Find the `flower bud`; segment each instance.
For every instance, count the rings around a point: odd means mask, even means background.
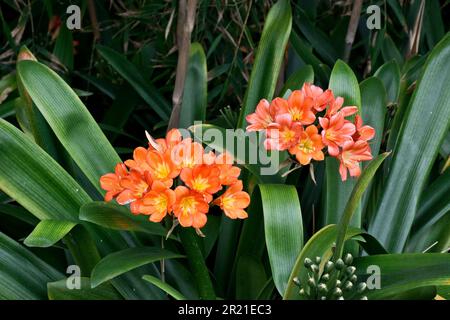
[[[346,274],[349,276],[351,276],[355,273],[356,269],[354,266],[350,266],[346,268]]]
[[[329,281],[330,277],[329,273],[324,273],[321,278],[322,281],[325,282]]]
[[[339,270],[343,270],[345,267],[345,265],[342,259],[339,258],[336,262],[335,265],[336,269]]]
[[[349,253],[347,253],[344,258],[344,261],[346,265],[351,265],[353,261],[353,256]]]
[[[324,271],[327,273],[331,272],[334,268],[334,263],[331,261],[327,261],[324,267]]]
[[[304,261],[304,265],[307,269],[308,268],[313,264],[313,261],[311,259],[307,258],[306,257]]]

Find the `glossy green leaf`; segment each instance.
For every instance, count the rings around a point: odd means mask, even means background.
[[[292,16],[290,4],[289,0],[280,0],[270,10],[265,20],[264,27],[257,51],[253,67],[240,116],[238,123],[238,128],[245,128],[246,124],[245,117],[254,111],[258,102],[264,98],[271,100],[274,93],[285,51],[286,46],[290,35],[292,24]]]
[[[251,300],[256,298],[263,288],[267,281],[267,277],[265,271],[264,266],[258,257],[257,258],[250,256],[244,255],[239,258],[237,265],[236,276],[236,299],[241,300]]]
[[[441,143],[448,131],[450,123],[450,67],[447,62],[450,58],[450,33],[436,47],[430,55],[425,66],[424,72],[419,82],[412,98],[400,132],[383,195],[380,200],[378,209],[369,227],[369,232],[377,238],[386,248],[390,252],[401,252],[404,246],[415,215],[420,195],[439,149]]]
[[[102,259],[94,268],[91,274],[91,287],[94,288],[105,282],[125,273],[129,271],[147,264],[155,262],[164,259],[180,258],[184,256],[167,250],[155,247],[137,247],[127,249],[110,254]]]
[[[205,53],[200,43],[192,43],[191,46],[188,67],[184,86],[179,123],[179,127],[185,128],[195,123],[193,121],[200,121],[204,122],[206,118],[207,98],[207,69]]]
[[[360,205],[360,201],[365,191],[375,174],[377,170],[389,154],[390,153],[383,153],[375,159],[366,167],[361,175],[358,179],[356,184],[352,192],[344,210],[341,218],[337,227],[338,231],[337,232],[336,248],[335,250],[334,259],[336,260],[341,257],[343,249],[344,242],[346,237],[350,222],[357,209]]]
[[[370,142],[371,149],[374,156],[378,155],[382,141],[383,135],[385,116],[387,110],[386,91],[381,81],[374,77],[370,77],[360,83],[361,97],[361,116],[365,125],[368,125],[374,128],[376,133],[374,138]]]
[[[59,29],[59,33],[54,46],[53,55],[58,58],[59,62],[69,70],[73,70],[74,60],[73,38],[72,33],[66,26],[67,25],[63,23]]]
[[[60,141],[73,159],[93,185],[102,192],[99,183],[100,176],[113,170],[116,164],[121,161],[117,154],[85,106],[74,92],[57,74],[42,64],[32,61],[21,61],[18,66],[18,72],[27,91],[38,108]]]
[[[56,281],[64,277],[64,276],[52,267],[12,239],[0,232],[0,300],[6,299],[13,300],[18,299],[22,300],[46,299],[46,287],[48,282]]]
[[[123,55],[105,46],[97,45],[97,49],[101,56],[108,61],[115,70],[125,79],[129,82],[134,89],[153,110],[164,120],[168,120],[170,115],[170,106],[151,84],[146,81],[142,76],[141,73],[137,67],[126,59]]]
[[[375,72],[374,76],[382,81],[384,85],[387,94],[388,102],[391,103],[396,103],[398,100],[400,89],[400,76],[401,78],[400,69],[398,63],[394,60],[388,62],[383,65]]]
[[[297,257],[291,273],[289,279],[286,289],[283,295],[283,299],[288,300],[294,300],[301,299],[299,293],[299,289],[295,284],[293,280],[296,276],[299,279],[300,283],[306,283],[309,276],[308,273],[308,269],[304,265],[305,258],[314,258],[317,256],[321,257],[323,262],[329,260],[332,256],[332,247],[336,241],[338,229],[336,225],[327,225],[312,236],[305,245]],[[347,240],[355,236],[363,233],[363,231],[359,229],[350,227],[347,231],[345,238]]]
[[[93,289],[91,288],[90,279],[85,277],[80,277],[80,289],[68,289],[67,284],[67,278],[59,281],[47,283],[48,298],[51,300],[122,300],[122,298],[113,287],[109,284],[104,284],[97,287]]]
[[[296,256],[301,250],[303,246],[303,228],[301,210],[296,188],[288,185],[267,185],[261,184],[259,187],[261,195],[264,219],[265,239],[274,282],[276,287],[281,294],[285,292],[289,277],[295,262]]]
[[[144,280],[149,282],[152,284],[165,292],[176,300],[187,300],[187,298],[183,296],[180,292],[171,286],[157,278],[153,276],[147,275],[146,274],[143,278]]]
[[[81,207],[79,216],[80,220],[90,222],[106,228],[115,230],[134,231],[142,232],[162,236],[166,236],[167,232],[165,228],[160,224],[151,222],[146,218],[142,216],[136,216],[132,214],[127,207],[117,205],[113,203],[99,202],[92,202]]]
[[[15,114],[16,111],[15,111],[18,104],[21,103],[21,98],[19,97],[0,104],[0,118],[6,118],[11,116]]]
[[[288,90],[296,90],[301,89],[304,83],[313,83],[314,79],[314,71],[312,67],[313,66],[307,65],[295,72],[287,79],[283,87],[280,91],[279,96],[282,97],[285,95]]]
[[[450,171],[448,168],[444,173],[437,178],[430,186],[426,188],[421,196],[418,208],[411,231],[413,233],[422,228],[424,228],[434,223],[438,220],[445,214],[450,211],[450,202],[449,198],[450,190]]]
[[[0,188],[14,199],[35,216],[42,220],[66,220],[77,222],[79,206],[91,201],[89,197],[79,185],[61,168],[59,164],[16,128],[0,118]]]
[[[49,247],[53,245],[59,241],[70,232],[72,228],[77,224],[71,221],[57,220],[42,220],[35,228],[31,234],[24,240],[24,244],[30,247]]]
[[[364,293],[369,299],[382,299],[388,296],[401,293],[419,287],[434,285],[450,285],[450,256],[446,254],[420,254],[398,254],[378,255],[356,258],[354,262],[358,279],[365,280],[373,274],[367,270],[369,266],[378,266],[381,272],[380,277],[380,288],[369,290]],[[367,282],[371,283],[370,278]]]
[[[326,159],[325,199],[324,216],[324,225],[337,223],[340,219],[356,182],[354,178],[349,177],[347,181],[343,182],[339,173],[339,163],[336,158],[328,157]],[[361,97],[358,83],[356,77],[351,69],[343,61],[338,60],[334,66],[330,80],[330,89],[333,90],[334,95],[344,97],[344,106],[356,106],[361,109]],[[360,226],[361,212],[359,208],[355,214],[352,226]]]

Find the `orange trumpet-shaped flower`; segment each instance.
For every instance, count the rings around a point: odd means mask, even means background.
[[[143,177],[139,172],[135,171],[131,171],[129,175],[123,178],[120,183],[124,190],[117,196],[116,201],[121,205],[130,204],[131,211],[135,214],[139,213],[139,207],[141,199],[144,195],[150,188],[153,182],[149,172],[147,172]]]
[[[344,102],[344,100],[342,97],[338,97],[331,102],[329,107],[326,112],[325,117],[331,118],[333,116],[339,112],[343,114],[344,117],[350,116],[358,112],[358,107],[354,106],[350,106],[342,107]]]
[[[228,188],[222,195],[213,202],[214,204],[219,206],[229,218],[234,219],[238,218],[243,219],[247,218],[248,216],[247,212],[243,209],[247,208],[250,202],[250,197],[247,192],[242,191],[243,188],[242,181],[239,180]]]
[[[158,151],[163,152],[164,152],[172,148],[178,144],[182,141],[182,137],[181,133],[178,129],[174,128],[176,129],[171,129],[167,134],[165,138],[158,139],[154,140],[151,136],[147,134],[147,137],[149,141],[149,147]]]
[[[186,138],[180,143],[173,147],[170,152],[170,156],[173,163],[178,169],[189,168],[193,168],[195,165],[202,164],[204,160],[208,158],[208,156],[205,157],[204,150],[203,146],[197,142],[193,142],[191,138]]]
[[[267,150],[285,150],[295,145],[299,138],[303,130],[302,125],[298,122],[294,122],[290,113],[286,113],[277,116],[275,122],[269,125],[266,132],[267,138],[264,143]]]
[[[206,214],[209,210],[209,206],[202,195],[195,191],[191,190],[186,187],[182,186],[178,186],[175,190],[176,200],[173,206],[173,214],[177,217],[179,222],[181,226],[186,227],[193,227],[198,229],[201,228],[206,224],[207,220]]]
[[[312,98],[313,102],[313,109],[319,112],[324,110],[327,106],[328,105],[334,101],[334,97],[332,91],[329,89],[323,91],[323,89],[319,87],[313,85],[309,83],[305,83],[302,88],[302,90],[306,98],[307,97]]]
[[[258,104],[254,113],[252,113],[246,116],[246,120],[249,124],[246,129],[248,131],[257,131],[265,129],[268,125],[274,121],[276,110],[273,105],[269,104],[269,103],[266,99],[262,99]]]
[[[122,163],[118,163],[115,168],[115,173],[110,173],[103,175],[100,179],[100,184],[102,189],[106,191],[105,197],[105,201],[109,202],[117,195],[124,190],[120,183],[122,179],[128,175],[127,167]]]
[[[153,222],[160,222],[166,215],[172,211],[172,207],[175,202],[176,198],[175,192],[171,189],[167,188],[165,184],[159,181],[153,182],[151,191],[146,194],[143,198],[139,207],[139,212],[146,215],[150,215],[149,220]]]
[[[345,181],[347,178],[347,169],[348,169],[352,177],[356,177],[361,174],[361,170],[358,162],[367,161],[372,159],[371,151],[367,141],[360,140],[355,142],[351,141],[345,142],[343,146],[342,153],[338,157],[340,162],[339,171],[342,181]]]
[[[221,185],[229,185],[233,184],[237,181],[241,171],[240,167],[233,166],[233,158],[230,154],[226,153],[222,153],[215,159],[215,163],[221,172],[219,177]]]
[[[367,141],[372,139],[375,135],[375,131],[372,127],[367,125],[363,126],[363,122],[361,117],[357,114],[355,117],[355,123],[356,131],[354,135],[352,137],[354,141],[361,140]]]
[[[193,168],[186,168],[182,169],[180,176],[181,180],[189,187],[193,190],[205,195],[209,201],[208,202],[212,199],[212,194],[216,193],[222,188],[219,177],[220,175],[220,170],[217,166],[204,164],[202,165],[198,165]],[[210,196],[206,195],[207,192]]]
[[[316,126],[310,125],[301,134],[299,142],[293,147],[288,151],[292,154],[296,154],[295,155],[298,161],[303,165],[308,165],[312,159],[319,161],[324,160],[324,154],[321,150],[325,147],[322,141],[322,135],[318,134],[318,130]]]
[[[147,162],[147,156],[148,150],[142,147],[138,147],[134,150],[133,155],[133,160],[126,160],[125,163],[130,169],[137,171],[142,174],[143,174],[147,171],[151,171],[151,168]]]
[[[312,109],[314,101],[311,97],[306,97],[304,93],[300,90],[294,90],[289,97],[287,101],[287,110],[284,106],[281,111],[288,113],[292,116],[292,121],[299,122],[303,125],[308,125],[313,123],[316,118],[314,113]]]
[[[328,151],[331,156],[337,156],[339,153],[339,146],[343,146],[344,142],[352,141],[352,135],[356,132],[355,125],[349,122],[344,119],[344,113],[338,112],[329,119],[319,117],[319,123],[323,129],[321,133],[323,143],[328,146]]]
[[[171,156],[170,149],[163,153],[156,151],[152,150],[147,153],[147,162],[151,169],[150,173],[153,179],[154,180],[158,180],[163,182],[166,186],[171,187],[174,179],[179,175],[180,171],[175,165],[172,161]]]

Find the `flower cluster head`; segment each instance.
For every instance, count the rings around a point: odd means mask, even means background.
[[[133,214],[149,215],[149,221],[160,222],[168,215],[173,215],[182,227],[193,227],[200,230],[206,223],[210,204],[219,206],[230,219],[247,218],[246,209],[251,201],[248,194],[242,190],[242,182],[238,179],[241,169],[233,165],[233,158],[228,153],[216,154],[212,151],[206,152],[201,144],[189,138],[183,138],[179,130],[173,128],[164,139],[154,139],[148,135],[149,143],[148,148],[139,147],[134,150],[133,159],[117,164],[114,172],[103,175],[100,179],[101,188],[106,190],[105,201],[110,201],[114,199],[121,205],[130,205],[130,209]]]
[[[373,128],[363,124],[360,116],[355,114],[359,111],[356,106],[344,106],[344,98],[335,96],[330,89],[325,90],[306,82],[300,91],[295,89],[287,99],[275,98],[270,103],[264,99],[257,105],[255,113],[249,114],[246,118],[248,124],[247,131],[262,131],[266,132],[265,149],[270,150],[286,151],[295,156],[300,165],[309,165],[312,160],[323,161],[325,156],[324,151],[325,147],[329,155],[338,159],[340,163],[339,172],[343,181],[347,180],[347,169],[352,177],[358,177],[361,172],[359,162],[372,160],[371,150],[368,141],[374,137],[375,133]],[[346,118],[354,115],[353,122]]]

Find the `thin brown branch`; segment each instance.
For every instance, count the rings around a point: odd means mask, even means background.
[[[345,40],[345,44],[344,61],[348,62],[349,60],[351,51],[355,37],[360,17],[362,6],[362,0],[355,0],[353,4],[353,6],[350,21],[348,27],[346,36]]]
[[[197,0],[179,0],[177,27],[178,64],[177,62],[175,85],[172,99],[173,107],[167,130],[178,127],[181,109],[181,106],[185,80],[188,66],[189,54],[191,42],[191,35],[195,22],[197,4]]]
[[[94,38],[94,42],[100,40],[100,34],[96,12],[95,5],[93,0],[88,0],[88,9],[92,26]]]

